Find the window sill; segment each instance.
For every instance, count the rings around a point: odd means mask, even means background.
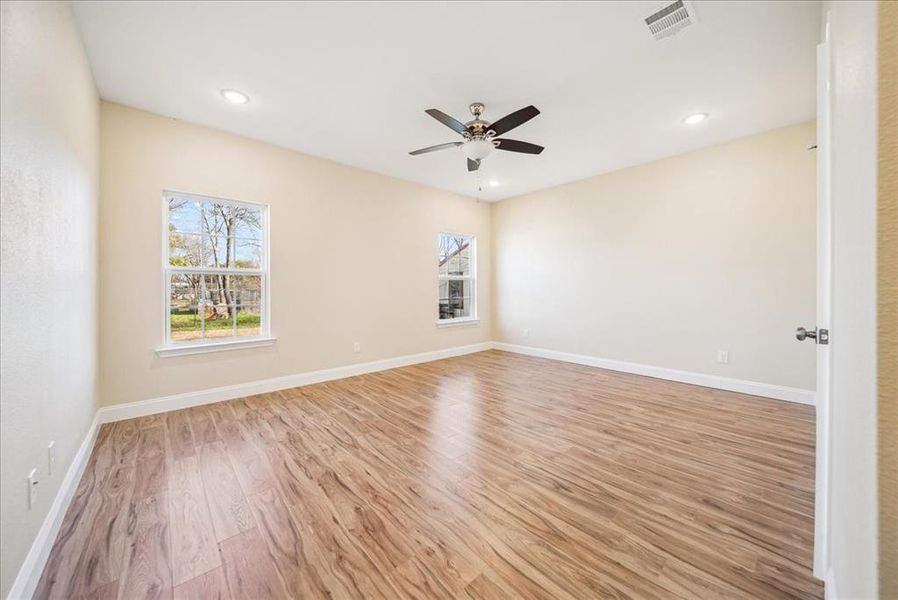
[[[273,337],[265,337],[261,338],[254,338],[239,340],[232,340],[220,342],[199,343],[174,345],[161,347],[156,349],[156,354],[161,358],[198,354],[253,348],[273,345],[277,339]]]
[[[436,326],[441,328],[446,327],[463,326],[467,325],[469,326],[478,325],[480,321],[479,318],[456,318],[452,319],[439,320],[439,318],[436,322]]]

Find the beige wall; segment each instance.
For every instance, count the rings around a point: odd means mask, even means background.
[[[879,244],[878,252],[879,316],[878,328],[879,364],[879,507],[880,513],[879,534],[880,594],[882,598],[898,598],[898,338],[895,334],[898,329],[898,141],[898,36],[898,2],[881,2],[879,6],[879,198],[878,218]]]
[[[605,358],[806,389],[815,387],[814,347],[797,343],[792,335],[797,325],[815,325],[815,156],[805,148],[816,139],[812,122],[744,138],[730,143],[599,176],[497,203],[493,211],[494,275],[494,338],[501,341]],[[717,350],[729,350],[729,364],[717,364]]]
[[[490,206],[476,201],[183,122],[104,102],[101,106],[100,313],[101,400],[105,406],[486,341],[490,340]],[[271,234],[271,323],[275,346],[192,356],[158,358],[154,351],[163,341],[161,194],[167,189],[270,204]],[[480,325],[436,328],[436,236],[440,230],[475,234],[478,242]],[[362,353],[353,354],[353,341],[362,343]]]
[[[0,275],[0,452],[3,464],[0,479],[0,597],[6,597],[78,448],[87,433],[96,410],[97,246],[98,100],[89,68],[68,4],[54,2],[3,2],[0,6],[0,55],[2,78],[0,82],[0,160],[2,241]],[[36,466],[39,478],[37,504],[28,510],[26,476]],[[52,476],[47,474],[48,457],[47,444],[55,439],[56,463]]]

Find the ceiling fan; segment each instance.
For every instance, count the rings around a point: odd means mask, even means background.
[[[429,109],[425,112],[462,136],[465,140],[435,145],[410,152],[411,156],[459,146],[467,159],[467,171],[475,171],[479,168],[481,160],[490,154],[494,149],[531,154],[540,154],[544,148],[538,145],[511,139],[497,137],[521,125],[538,115],[540,111],[531,105],[514,112],[493,123],[483,120],[481,116],[485,108],[484,104],[477,102],[469,106],[474,119],[465,124],[436,109]]]

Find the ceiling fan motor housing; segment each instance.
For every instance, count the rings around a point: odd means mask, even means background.
[[[481,137],[489,137],[491,134],[488,128],[491,123],[480,118],[485,108],[485,104],[476,101],[469,106],[470,111],[475,118],[465,124],[468,136],[474,139],[478,139]]]

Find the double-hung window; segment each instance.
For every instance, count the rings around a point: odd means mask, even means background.
[[[165,347],[160,351],[194,348],[242,345],[269,339],[268,300],[268,208],[263,205],[166,191],[163,201],[165,250],[164,254],[165,302],[166,306]]]
[[[476,321],[476,248],[474,236],[448,233],[440,233],[437,240],[438,258],[438,323]]]

